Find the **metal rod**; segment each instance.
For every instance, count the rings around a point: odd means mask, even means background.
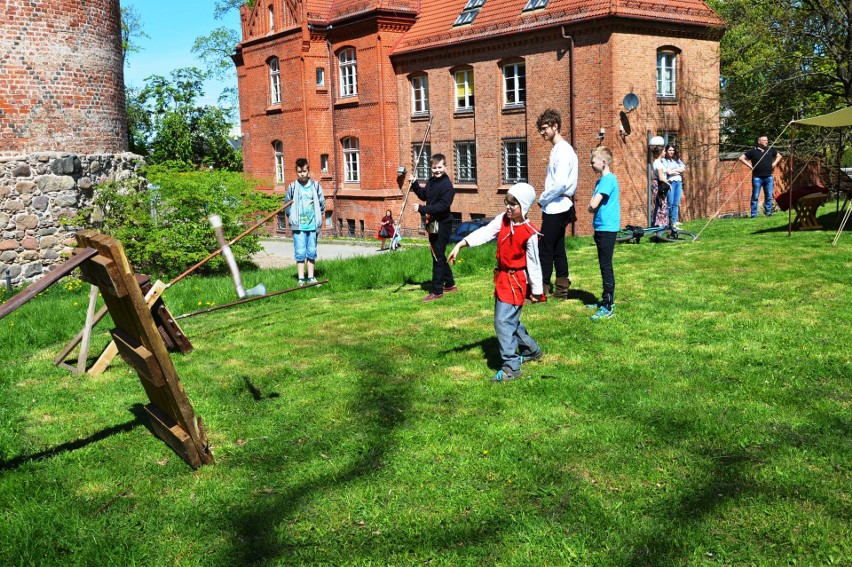
[[[243,304],[249,302],[267,298],[294,291],[320,285],[328,282],[328,280],[321,280],[315,283],[308,283],[302,286],[299,286],[259,296],[246,298],[238,301],[220,305],[184,314],[174,317],[174,320],[191,317],[197,315],[206,313],[221,309]]]
[[[263,219],[230,241],[227,245],[232,245],[264,224],[274,216],[278,214],[291,205],[293,201],[291,200],[275,211],[272,212]],[[205,258],[194,265],[178,276],[166,285],[167,289],[178,282],[215,257],[223,252],[221,246],[219,249],[211,253]]]

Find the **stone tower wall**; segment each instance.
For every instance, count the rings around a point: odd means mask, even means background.
[[[53,0],[49,1],[7,0],[0,22],[0,157],[50,151],[58,151],[88,154],[125,152],[128,148],[121,44],[119,0]]]
[[[132,153],[80,155],[56,152],[43,152],[34,154],[5,157],[0,157],[0,279],[0,285],[5,284],[7,271],[13,285],[33,282],[67,259],[76,243],[75,233],[82,227],[75,224],[79,211],[91,207],[96,184],[139,177],[138,170],[145,163],[141,157]]]

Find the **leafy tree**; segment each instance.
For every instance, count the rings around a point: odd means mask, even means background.
[[[238,170],[242,167],[240,154],[230,144],[228,137],[231,126],[229,109],[199,105],[199,100],[203,94],[203,83],[208,74],[196,68],[183,68],[172,71],[168,78],[157,74],[147,78],[145,87],[128,99],[128,123],[131,130],[130,138],[135,150],[149,157],[153,163],[177,161],[200,166]]]
[[[121,40],[122,58],[126,61],[129,53],[134,53],[138,52],[142,49],[136,42],[137,39],[150,37],[143,31],[142,26],[138,13],[134,7],[123,7],[120,9],[121,15]]]
[[[226,14],[233,10],[237,10],[244,4],[248,5],[250,8],[254,6],[256,0],[217,0],[214,5],[214,15],[217,19],[221,19]]]
[[[724,120],[722,130],[733,150],[749,146],[759,134],[780,133],[790,120],[832,111],[852,104],[852,3],[833,0],[781,0],[773,2],[748,0],[708,0],[711,5],[729,25],[721,44],[721,96]],[[801,129],[802,144],[815,150],[823,145],[825,133],[820,133],[815,129]],[[828,134],[836,138],[840,132]]]
[[[191,51],[204,63],[209,76],[221,80],[225,80],[234,74],[234,66],[230,56],[234,53],[235,47],[241,40],[239,32],[226,27],[219,27],[212,30],[210,34],[196,38]],[[225,107],[236,108],[238,103],[238,95],[235,87],[226,87],[218,99]]]
[[[254,223],[255,211],[273,211],[280,205],[279,200],[254,190],[253,184],[238,173],[219,171],[188,171],[179,164],[177,168],[166,166],[150,166],[146,172],[150,184],[147,190],[141,189],[131,182],[109,183],[98,187],[94,206],[101,212],[98,222],[90,224],[122,241],[130,261],[137,271],[153,275],[167,277],[175,276],[202,259],[218,247],[208,220],[210,214],[219,214],[223,219],[223,227],[226,239],[232,239],[245,230],[244,224]],[[252,233],[231,246],[237,260],[247,260],[250,254],[261,250],[258,233]],[[208,273],[224,269],[224,262],[220,257],[209,262],[198,273]]]

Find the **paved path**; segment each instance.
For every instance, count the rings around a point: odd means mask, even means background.
[[[318,245],[318,261],[336,259],[378,255],[388,253],[388,251],[379,251],[381,244],[379,240],[367,240],[362,243],[346,243],[334,242],[319,240]],[[273,239],[260,239],[264,250],[251,256],[252,260],[261,268],[282,268],[294,265],[293,248],[292,240],[277,238]],[[390,242],[385,243],[389,246]]]

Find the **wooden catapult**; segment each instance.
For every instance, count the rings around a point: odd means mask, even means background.
[[[72,258],[0,307],[0,320],[76,268],[80,269],[82,279],[93,285],[92,298],[98,290],[104,301],[106,311],[110,314],[115,326],[111,331],[115,350],[137,373],[150,402],[144,407],[154,432],[193,468],[215,462],[201,418],[195,413],[173,364],[160,326],[155,322],[151,305],[156,305],[156,299],[149,305],[127,259],[121,243],[115,238],[85,229],[77,234],[79,248],[75,249]],[[94,314],[94,304],[91,300],[86,324],[90,330]],[[164,307],[154,311],[167,312]],[[85,354],[80,362],[85,363]]]

